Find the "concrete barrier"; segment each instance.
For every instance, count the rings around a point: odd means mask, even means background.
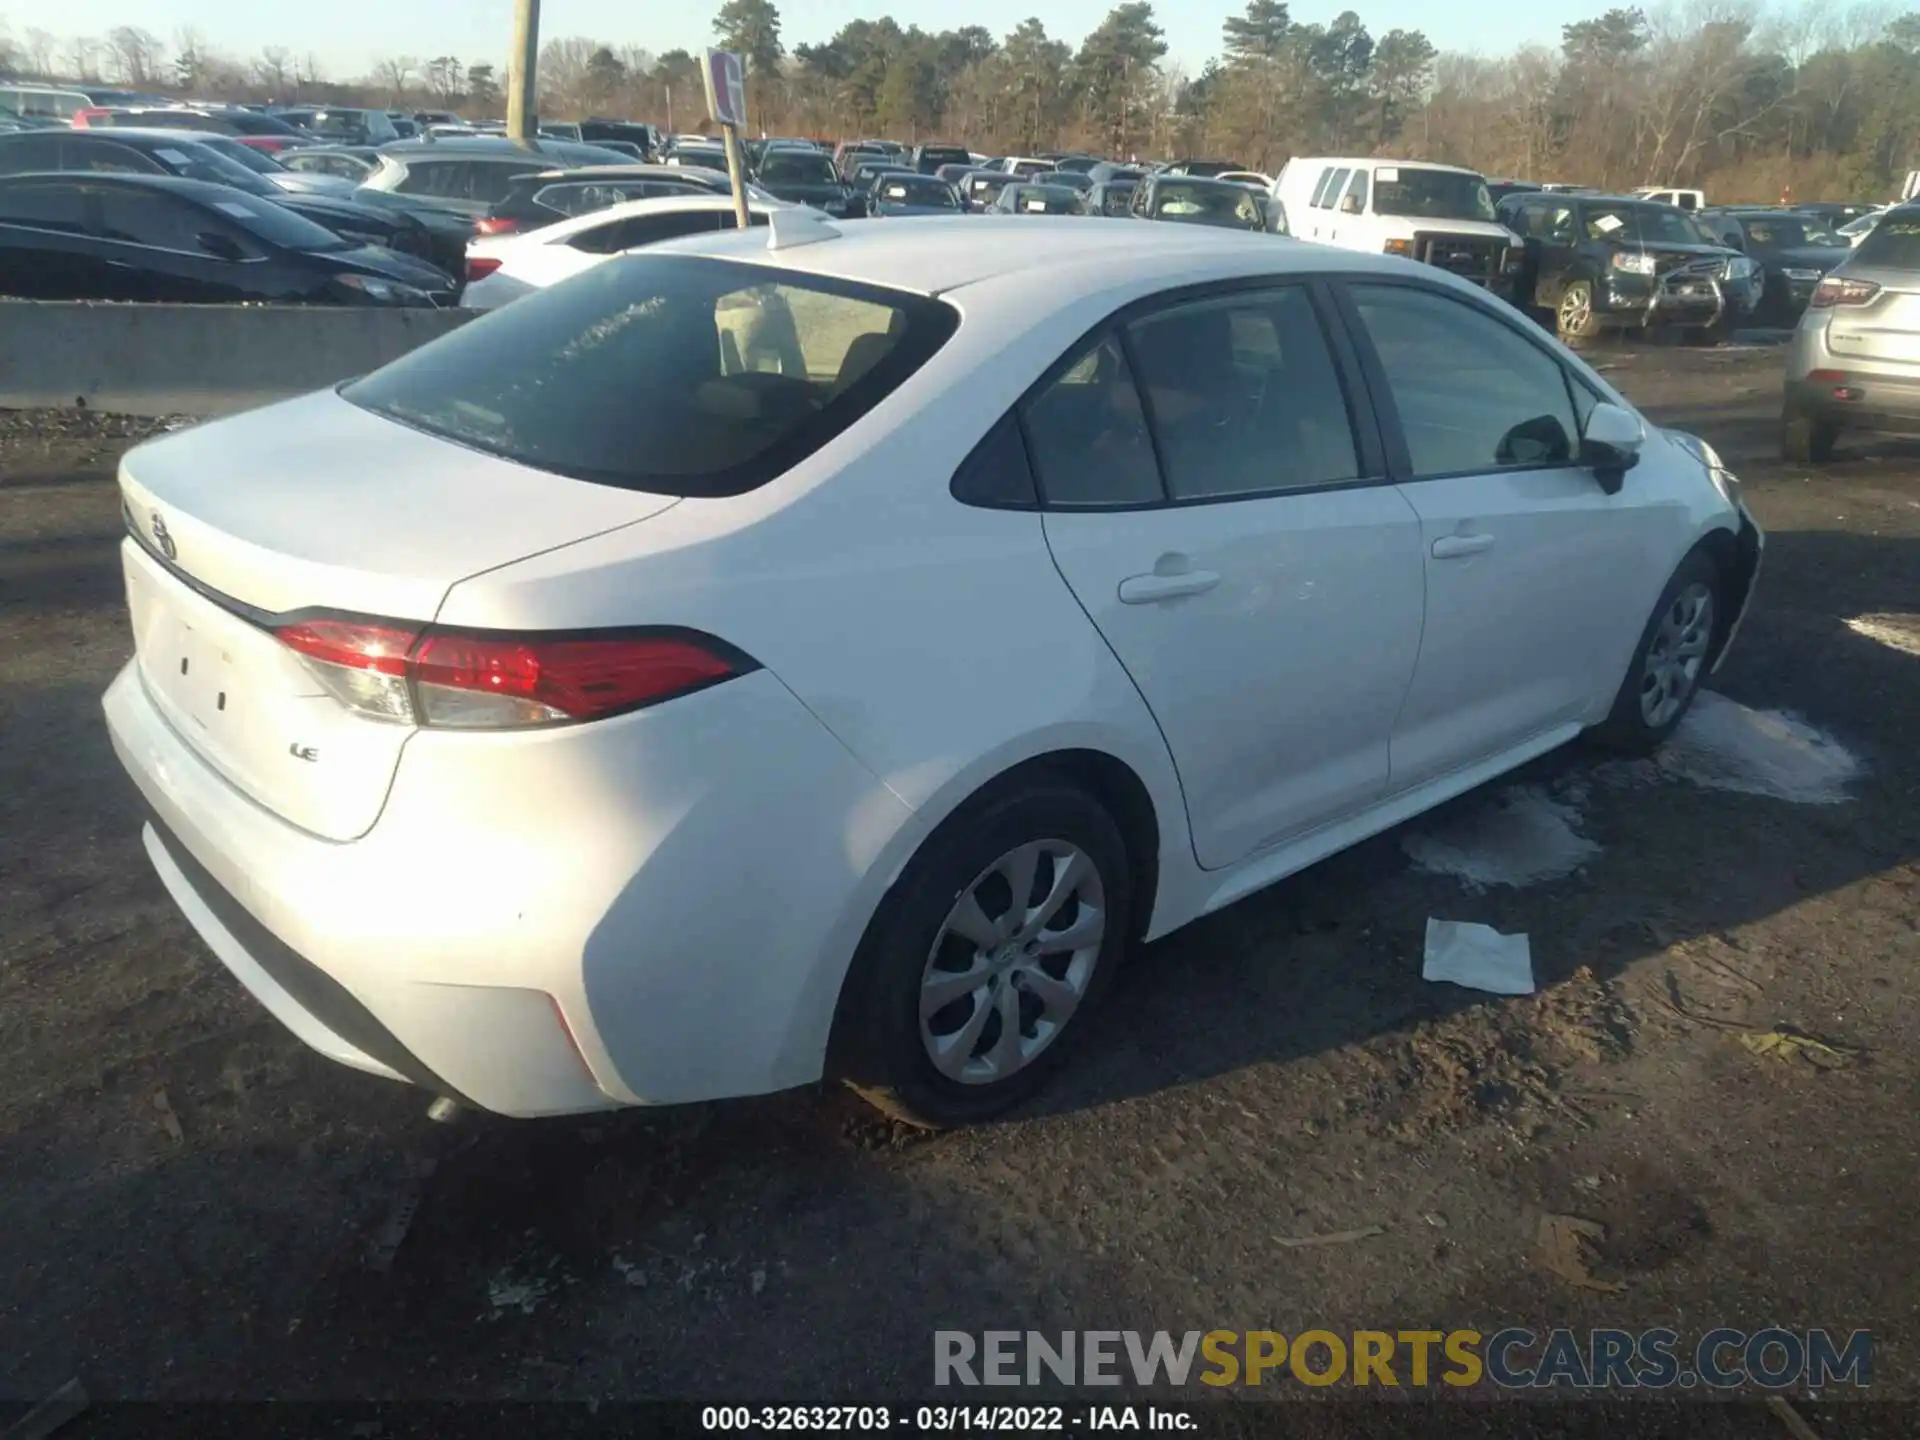
[[[0,301],[0,408],[78,407],[128,415],[225,414],[316,390],[369,371],[477,317],[475,312],[457,310]]]

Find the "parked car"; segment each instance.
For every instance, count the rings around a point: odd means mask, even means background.
[[[80,111],[71,122],[76,129],[140,128],[201,131],[217,136],[229,136],[272,155],[310,143],[309,137],[299,129],[272,116],[235,107],[215,110],[161,105],[157,107],[91,108]]]
[[[1079,153],[1050,153],[1042,157],[1051,161],[1055,171],[1076,174],[1087,174],[1097,165],[1101,163],[1098,157]]]
[[[604,145],[623,144],[637,148],[643,161],[651,157],[656,147],[656,133],[651,125],[602,117],[588,119],[580,123],[581,138],[584,143]]]
[[[931,174],[886,175],[876,182],[869,201],[869,213],[876,218],[952,215],[967,213],[965,204],[952,186]]]
[[[1248,168],[1238,161],[1228,160],[1180,159],[1160,167],[1160,172],[1172,175],[1214,178],[1230,172],[1243,172]]]
[[[383,111],[363,108],[298,106],[275,109],[269,113],[274,117],[316,138],[336,143],[381,145],[402,139],[393,121]]]
[[[1064,186],[1084,197],[1093,188],[1094,182],[1089,174],[1084,172],[1055,170],[1036,174],[1029,179],[1031,184]]]
[[[1216,231],[1109,227],[970,219],[835,227],[801,213],[807,245],[733,233],[624,256],[440,338],[352,384],[188,429],[132,449],[119,468],[134,656],[103,698],[109,736],[142,801],[146,855],[208,949],[296,1035],[330,1058],[461,1103],[521,1117],[705,1100],[837,1079],[920,1125],[977,1121],[1029,1097],[1072,1052],[1131,945],[1160,937],[1581,736],[1651,751],[1679,725],[1746,609],[1761,537],[1710,447],[1647,422],[1603,377],[1488,295],[1428,268]]]
[[[970,212],[980,213],[993,209],[1000,195],[1008,185],[1014,183],[1014,176],[1003,170],[981,170],[967,177],[958,188]]]
[[[1788,345],[1785,371],[1782,450],[1786,459],[1803,463],[1829,460],[1841,433],[1849,429],[1910,434],[1920,433],[1920,205],[1900,205],[1885,212],[1876,226],[1817,285]]]
[[[1672,206],[1635,197],[1532,194],[1508,197],[1500,213],[1523,238],[1523,257],[1514,291],[1516,306],[1551,316],[1562,339],[1590,339],[1608,328],[1683,327],[1693,340],[1711,343],[1754,312],[1762,292],[1758,265],[1735,249],[1713,241],[1693,217]]]
[[[1799,318],[1819,281],[1851,251],[1847,240],[1833,232],[1824,221],[1809,213],[1777,210],[1717,209],[1697,213],[1700,223],[1724,243],[1745,253],[1760,269],[1761,294],[1754,311],[1756,318],[1770,324],[1791,325]]]
[[[632,165],[532,171],[514,176],[505,195],[476,225],[476,233],[483,236],[525,233],[561,220],[584,215],[632,200],[691,194],[731,194],[728,176],[691,167]]]
[[[1650,202],[1670,205],[1688,211],[1697,211],[1707,207],[1707,199],[1704,191],[1696,188],[1661,188],[1648,186],[1634,188],[1632,194]]]
[[[1111,217],[1122,217],[1131,214],[1131,200],[1138,182],[1131,180],[1109,180],[1095,183],[1083,197],[1082,204],[1087,214]]]
[[[376,147],[320,145],[316,144],[285,152],[278,159],[282,166],[291,172],[325,175],[346,179],[357,185],[377,168],[379,153]]]
[[[463,308],[491,311],[534,291],[565,281],[621,252],[676,239],[738,227],[731,196],[681,195],[626,202],[523,234],[492,236],[475,240],[469,248],[467,286],[460,300]],[[777,201],[752,201],[749,212],[751,224],[764,225],[775,211],[799,208]]]
[[[865,214],[865,201],[854,186],[842,180],[829,157],[814,148],[771,149],[760,159],[753,176],[761,190],[782,200],[811,206],[837,218]]]
[[[724,146],[712,142],[693,144],[676,141],[667,148],[661,157],[664,164],[676,166],[690,166],[727,172],[728,164]]]
[[[1836,231],[1843,225],[1884,208],[1884,205],[1868,202],[1811,202],[1790,207],[1800,213],[1813,216],[1823,221],[1828,229]]]
[[[992,211],[999,214],[1028,216],[1041,215],[1058,216],[1083,215],[1087,212],[1077,191],[1069,187],[1031,183],[1015,179],[1001,190],[993,203]]]
[[[844,141],[835,147],[833,154],[834,165],[844,179],[851,181],[853,168],[862,159],[880,159],[892,162],[895,158],[895,151],[878,141],[861,140],[857,141]]]
[[[478,219],[507,196],[515,177],[562,167],[631,163],[623,156],[596,147],[549,140],[512,141],[479,138],[442,142],[403,142],[381,148],[377,169],[362,182],[364,187],[406,197],[412,202]]]
[[[848,183],[863,196],[863,203],[870,203],[872,190],[877,181],[884,176],[912,175],[919,173],[903,167],[897,160],[875,155],[862,155],[853,163]]]
[[[224,186],[279,206],[360,245],[380,245],[426,260],[432,257],[431,237],[418,222],[347,197],[289,192],[206,146],[196,132],[116,128],[109,130],[47,131],[0,135],[0,175],[42,171],[168,175]]]
[[[1256,197],[1247,187],[1228,181],[1167,171],[1154,173],[1136,185],[1129,202],[1129,212],[1134,218],[1255,231],[1267,230],[1266,216]]]
[[[1506,298],[1512,294],[1519,240],[1499,221],[1484,179],[1473,170],[1424,162],[1359,157],[1351,158],[1295,158],[1285,165],[1272,193],[1283,204],[1295,237],[1364,252],[1395,254],[1445,269]]]
[[[1025,180],[1037,175],[1050,172],[1056,168],[1052,160],[1037,157],[1019,156],[1008,156],[999,161],[999,167],[1006,173],[1017,179]]]
[[[942,167],[948,165],[972,165],[971,154],[965,147],[937,143],[917,145],[913,148],[908,158],[908,166],[924,175],[933,175]]]
[[[247,144],[235,136],[205,131],[188,131],[195,143],[231,162],[249,170],[287,192],[352,197],[356,192],[358,183],[354,180],[321,172],[290,169],[274,154]]]
[[[955,164],[944,164],[935,171],[935,177],[958,188],[971,175],[983,173],[992,173],[982,167],[971,164]]]
[[[579,124],[572,122],[547,122],[539,124],[538,133],[541,137],[580,143],[582,139]],[[471,129],[463,124],[459,127],[464,130]]]
[[[456,283],[430,264],[385,248],[357,245],[267,200],[225,186],[169,176],[88,171],[84,173],[0,176],[0,288],[22,298],[193,303],[263,302],[398,306],[450,305],[456,297]]]
[[[1213,178],[1254,188],[1264,193],[1270,192],[1275,178],[1256,171],[1241,170],[1223,172]]]
[[[1522,180],[1489,178],[1486,182],[1488,193],[1497,208],[1500,202],[1515,194],[1542,192],[1546,188],[1539,183]]]
[[[1100,161],[1089,167],[1087,174],[1096,183],[1115,181],[1137,181],[1144,178],[1149,171],[1147,167],[1104,161]]]

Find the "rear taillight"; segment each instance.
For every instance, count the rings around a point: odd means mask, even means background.
[[[466,277],[469,283],[487,277],[500,269],[503,262],[498,257],[468,255],[466,262]]]
[[[476,220],[474,227],[476,234],[483,236],[493,236],[512,233],[519,229],[521,223],[516,219],[487,216]]]
[[[1877,283],[1856,279],[1828,276],[1820,281],[1809,299],[1809,308],[1826,308],[1834,306],[1855,306],[1865,304],[1880,292],[1881,287]]]
[[[594,720],[702,689],[754,668],[753,662],[712,638],[686,631],[538,634],[412,628],[381,621],[322,619],[277,626],[275,636],[299,655],[331,696],[368,718],[443,728],[512,728]]]
[[[71,128],[92,128],[95,122],[112,114],[111,109],[100,107],[88,107],[77,110],[71,120]]]

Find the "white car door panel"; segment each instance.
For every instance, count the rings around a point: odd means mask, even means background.
[[[1416,672],[1391,741],[1391,788],[1397,792],[1505,751],[1584,716],[1617,688],[1623,626],[1636,631],[1645,618],[1645,575],[1662,526],[1659,514],[1628,487],[1611,495],[1578,459],[1579,429],[1593,397],[1575,389],[1560,361],[1532,338],[1468,302],[1424,288],[1356,283],[1349,289],[1363,330],[1379,361],[1404,443],[1402,492],[1418,516],[1428,599]]]
[[[1048,509],[1045,532],[1060,572],[1143,695],[1167,740],[1184,792],[1198,863],[1213,869],[1367,806],[1387,787],[1390,730],[1413,674],[1425,596],[1418,517],[1392,484],[1364,482],[1343,390],[1309,293],[1295,286],[1243,292],[1157,311],[1094,345],[1023,407],[1022,420]]]

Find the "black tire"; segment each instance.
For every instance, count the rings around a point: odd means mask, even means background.
[[[1593,308],[1593,285],[1587,280],[1575,280],[1567,283],[1562,292],[1555,314],[1556,333],[1565,341],[1582,341],[1597,338],[1602,329],[1599,317]],[[1575,301],[1577,312],[1570,310],[1570,301]]]
[[[1699,346],[1712,347],[1726,343],[1730,338],[1731,332],[1726,322],[1722,321],[1710,326],[1686,327],[1683,336],[1686,344]]]
[[[1677,569],[1645,625],[1632,660],[1607,718],[1589,732],[1588,738],[1599,747],[1623,753],[1645,755],[1660,747],[1685,718],[1707,676],[1709,659],[1719,638],[1718,631],[1726,622],[1724,577],[1711,555],[1695,549]],[[1707,643],[1696,672],[1677,709],[1656,724],[1650,723],[1642,707],[1642,694],[1647,678],[1648,658],[1665,621],[1695,585],[1704,585],[1713,607],[1706,624]]]
[[[1069,780],[1042,771],[969,802],[927,841],[888,893],[864,937],[843,991],[830,1052],[829,1071],[885,1113],[920,1128],[939,1129],[987,1120],[1028,1098],[1062,1062],[1117,970],[1131,936],[1133,903],[1127,852],[1120,830],[1105,808]],[[965,1084],[938,1071],[921,1033],[920,998],[930,956],[955,903],[1002,857],[1025,844],[1062,840],[1092,861],[1103,893],[1106,926],[1081,998],[1054,1036],[1030,1061],[1003,1079]],[[977,1050],[986,1051],[998,1022],[989,1017]]]
[[[1788,412],[1782,418],[1781,451],[1784,460],[1801,463],[1823,463],[1833,458],[1839,431],[1836,425],[1807,416]]]

